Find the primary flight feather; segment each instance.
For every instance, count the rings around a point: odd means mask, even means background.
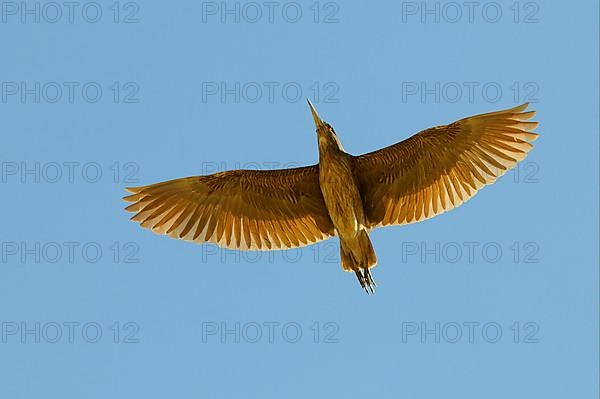
[[[362,287],[368,292],[374,292],[375,283],[369,270],[378,262],[367,232],[376,227],[419,222],[460,206],[484,186],[491,183],[527,156],[538,134],[531,132],[539,123],[528,121],[535,115],[534,111],[525,112],[527,104],[504,110],[468,117],[447,125],[430,128],[389,147],[359,156],[352,156],[344,151],[334,129],[320,118],[309,101],[318,136],[319,163],[311,166],[278,170],[233,170],[209,175],[182,178],[140,187],[126,188],[131,194],[123,199],[132,203],[125,210],[136,213],[131,219],[156,233],[198,243],[214,243],[225,248],[245,250],[273,250],[300,247],[327,239],[335,235],[339,236],[342,268],[355,273]]]

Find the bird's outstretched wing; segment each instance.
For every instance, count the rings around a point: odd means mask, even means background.
[[[465,118],[448,125],[430,128],[392,146],[353,158],[353,170],[358,183],[370,228],[388,225],[413,223],[424,220],[459,206],[473,196],[482,187],[493,182],[525,157],[532,146],[531,142],[537,138],[537,134],[529,131],[537,127],[537,122],[526,122],[535,115],[535,111],[523,112],[529,104],[524,104],[514,108]]]
[[[156,233],[169,235],[174,238],[202,243],[211,242],[230,249],[263,250],[283,249],[304,246],[326,239],[335,234],[333,225],[326,208],[319,185],[318,165],[308,167],[279,170],[234,170],[206,176],[187,177],[146,186],[126,189],[133,194],[123,199],[134,203],[125,209],[137,213],[131,219]]]

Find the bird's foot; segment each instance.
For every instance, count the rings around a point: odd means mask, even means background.
[[[370,268],[366,268],[364,272],[365,277],[367,281],[367,282],[371,288],[371,290],[374,294],[375,287],[377,287],[377,285],[374,280],[370,272]]]
[[[377,286],[368,268],[363,269],[359,269],[354,271],[360,284],[367,294],[370,295],[375,293],[375,287]]]

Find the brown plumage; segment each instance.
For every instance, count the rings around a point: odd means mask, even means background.
[[[182,178],[141,187],[126,188],[131,194],[123,199],[133,203],[125,209],[136,213],[131,219],[156,233],[199,243],[214,243],[226,248],[246,250],[269,250],[293,248],[312,244],[336,235],[340,238],[342,269],[355,273],[362,287],[368,292],[373,292],[375,284],[369,270],[377,260],[367,231],[379,226],[408,224],[421,221],[457,207],[468,200],[482,187],[493,182],[527,155],[538,134],[531,132],[538,124],[530,121],[535,111],[524,112],[528,104],[501,111],[467,117],[451,124],[427,129],[392,146],[360,156],[349,155],[343,149],[333,128],[321,120],[309,102],[317,130],[319,149],[319,164],[300,168],[262,171],[254,170],[234,170],[211,175]]]

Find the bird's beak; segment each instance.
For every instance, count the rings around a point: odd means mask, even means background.
[[[307,101],[311,111],[315,124],[317,128],[318,129],[324,125],[324,123],[320,118],[317,113],[314,107],[308,98],[307,97]]]

